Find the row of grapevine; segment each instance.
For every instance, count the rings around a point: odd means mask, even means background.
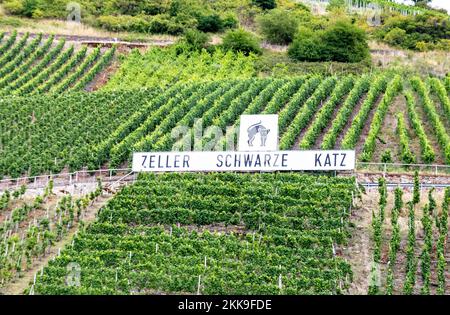
[[[62,240],[68,233],[76,228],[84,226],[85,213],[89,204],[99,197],[102,192],[102,186],[100,180],[96,189],[87,195],[77,198],[67,195],[58,198],[53,191],[53,182],[52,179],[42,193],[34,198],[31,203],[26,199],[19,199],[26,192],[24,187],[12,194],[16,200],[20,201],[21,205],[7,209],[4,220],[0,224],[0,233],[2,241],[0,247],[0,288],[19,278],[33,266],[34,261],[41,259],[49,254],[49,249],[57,242]],[[55,206],[50,206],[55,200],[59,200]]]
[[[2,83],[3,89],[0,93],[4,95],[8,94],[18,89],[31,80],[45,69],[53,60],[59,56],[63,49],[65,44],[65,40],[61,39],[56,46],[47,53],[47,51],[53,43],[51,41],[49,45],[45,44],[44,47],[49,47],[45,50],[42,48],[38,50],[30,61],[21,66],[13,73],[9,76],[5,77]],[[29,67],[34,64],[34,65],[30,70]],[[39,60],[36,64],[36,62],[39,58]]]
[[[447,164],[450,164],[450,138],[449,134],[441,120],[437,112],[434,104],[429,95],[429,89],[421,79],[417,77],[411,78],[411,83],[413,87],[417,92],[420,96],[422,100],[422,104],[428,118],[432,124],[435,133],[444,154],[445,160]]]
[[[372,214],[373,239],[373,252],[374,262],[369,289],[369,294],[401,294],[410,295],[419,293],[423,295],[436,294],[445,294],[447,283],[447,276],[446,246],[448,235],[448,214],[450,199],[450,189],[445,190],[441,208],[435,198],[436,192],[434,188],[429,190],[422,198],[427,198],[427,203],[424,207],[420,206],[421,192],[418,173],[416,172],[414,178],[414,186],[411,200],[404,204],[403,199],[404,191],[400,188],[395,188],[390,224],[392,228],[386,228],[384,224],[385,209],[388,204],[386,182],[384,178],[379,178],[380,210],[379,214]],[[408,208],[407,225],[407,242],[402,241],[403,232],[399,221],[405,204]],[[390,230],[390,239],[388,248],[382,246],[382,241],[387,238]],[[404,269],[405,275],[400,279],[395,271]],[[423,212],[419,215],[422,224],[418,225],[417,211],[420,207]],[[380,290],[384,280],[385,292]],[[417,226],[421,226],[423,231],[417,231]],[[434,240],[436,235],[438,236],[436,246]],[[380,265],[385,265],[387,269],[380,268]],[[397,264],[405,262],[404,267]],[[436,281],[437,285],[432,285]]]
[[[229,174],[166,174],[142,176],[134,185],[126,187],[100,210],[97,221],[75,237],[56,259],[49,263],[30,285],[25,293],[44,294],[122,294],[158,292],[167,293],[230,294],[343,294],[352,280],[352,272],[349,264],[335,253],[336,246],[346,243],[352,195],[356,193],[353,178],[334,178],[307,176],[293,173],[279,174]],[[65,285],[65,270],[70,262],[80,267],[80,282],[75,286]],[[225,228],[223,232],[218,233],[213,226]],[[199,226],[193,229],[187,229],[191,222]],[[324,189],[325,182],[332,189]]]
[[[368,118],[370,112],[374,106],[379,97],[385,90],[387,86],[387,80],[386,76],[382,75],[376,78],[368,92],[365,100],[362,105],[360,110],[353,120],[351,126],[345,135],[342,141],[341,147],[344,149],[354,149],[360,137],[363,128]]]
[[[19,38],[17,32],[13,32],[3,43],[0,47],[0,95],[5,96],[12,94],[19,95],[34,93],[42,93],[50,91],[57,93],[62,93],[73,87],[76,91],[84,89],[95,77],[113,58],[115,51],[115,47],[103,53],[100,48],[95,48],[90,54],[87,47],[82,47],[76,52],[74,46],[65,49],[65,40],[61,39],[58,44],[53,45],[54,36],[50,36],[46,41],[42,41],[43,35],[39,34],[31,39],[28,33]],[[87,52],[89,56],[85,59]]]
[[[341,102],[344,96],[349,92],[353,85],[354,82],[352,77],[348,77],[341,80],[337,85],[335,89],[326,103],[318,112],[315,119],[312,124],[306,132],[300,144],[300,148],[305,149],[311,148],[323,130],[328,125],[333,113],[335,109]]]
[[[435,159],[435,153],[430,143],[420,119],[418,114],[416,110],[416,103],[413,94],[409,91],[405,91],[404,95],[406,99],[407,109],[409,120],[412,126],[416,136],[419,138],[421,150],[422,160],[427,163],[432,163]]]
[[[389,83],[385,93],[378,107],[370,126],[370,129],[365,141],[361,158],[361,160],[367,162],[371,160],[376,146],[376,138],[382,126],[385,117],[389,107],[402,88],[402,80],[400,75],[396,75],[394,79]]]
[[[402,160],[405,164],[413,164],[417,161],[416,160],[415,156],[410,149],[409,143],[410,141],[406,126],[405,121],[403,114],[399,112],[398,114],[397,112],[397,133],[399,138],[400,146],[400,152]]]
[[[325,99],[334,88],[336,81],[336,77],[329,77],[324,80],[318,87],[313,94],[303,105],[299,110],[292,120],[291,124],[283,134],[281,134],[280,143],[280,149],[284,150],[292,147],[300,134],[301,130],[305,127],[310,120],[320,103],[324,101]]]
[[[394,206],[392,210],[391,216],[392,234],[391,239],[389,245],[389,254],[388,271],[386,285],[386,295],[393,295],[394,285],[394,267],[396,263],[397,259],[397,254],[400,248],[401,237],[400,234],[400,227],[398,221],[401,211],[403,207],[403,203],[402,198],[403,192],[399,187],[395,191],[395,197]]]
[[[292,121],[299,109],[303,106],[305,102],[317,88],[321,82],[320,77],[312,77],[304,83],[301,87],[292,97],[279,114],[279,128],[281,133],[285,132],[288,127]]]
[[[4,70],[4,74],[0,80],[0,89],[4,88],[4,87],[15,80],[20,76],[26,73],[31,66],[36,63],[36,61],[48,52],[52,45],[54,40],[54,36],[50,36],[41,46],[34,50],[29,54],[24,52],[21,57],[11,63],[12,70],[6,67],[2,70],[2,74]]]
[[[9,37],[0,47],[0,55],[2,55],[9,50],[12,45],[14,44],[17,38],[17,33],[15,30]]]
[[[445,87],[444,85],[439,79],[435,78],[430,78],[428,82],[429,85],[432,90],[438,97],[440,101],[443,108],[443,112],[447,118],[447,120],[450,124],[450,100]]]
[[[6,62],[8,63],[2,65],[0,72],[0,76],[3,77],[7,74],[15,70],[17,66],[17,65],[21,64],[23,60],[24,60],[33,53],[41,42],[42,40],[42,34],[39,34],[35,39],[30,42],[28,46],[24,48],[22,52],[19,55],[17,52],[13,58]],[[6,56],[4,56],[0,59],[2,59]]]
[[[343,130],[349,119],[357,103],[357,102],[361,100],[363,94],[367,92],[369,88],[371,80],[371,77],[367,75],[363,75],[357,81],[347,97],[347,98],[337,114],[328,133],[324,136],[321,148],[325,150],[333,149],[336,143],[338,136]]]

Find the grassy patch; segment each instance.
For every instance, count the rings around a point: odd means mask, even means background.
[[[291,59],[283,52],[277,52],[266,50],[257,62],[257,67],[260,72],[266,75],[270,75],[280,77],[315,73],[316,74],[328,75],[341,74],[360,74],[369,71],[372,66],[371,62],[368,60],[358,63],[321,62],[298,62]]]

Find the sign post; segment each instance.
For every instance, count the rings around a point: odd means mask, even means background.
[[[137,152],[133,154],[133,172],[215,172],[236,171],[240,172],[277,171],[346,171],[355,169],[356,155],[354,150],[332,150],[324,151],[316,150],[304,151],[300,150],[288,151],[279,151],[278,142],[278,115],[242,115],[240,120],[239,151],[225,151],[221,152],[211,151],[169,152]]]
[[[186,172],[239,171],[247,172],[258,171],[316,171],[347,170],[354,170],[355,166],[355,151],[278,151],[256,152],[199,152],[164,152],[134,153],[133,158],[133,172]]]

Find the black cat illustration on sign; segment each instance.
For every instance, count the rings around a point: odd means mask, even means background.
[[[262,125],[262,120],[258,123],[250,126],[247,131],[248,133],[248,145],[253,148],[253,143],[255,139],[258,134],[260,135],[261,143],[261,147],[265,147],[267,138],[270,131],[270,129],[268,129]]]

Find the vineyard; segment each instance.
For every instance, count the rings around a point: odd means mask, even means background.
[[[445,74],[446,64],[428,57],[447,58],[450,47],[446,10],[435,10],[422,1],[413,6],[385,0],[333,1],[323,15],[314,1],[268,0],[94,1],[0,0],[0,295],[183,295],[201,295],[207,301],[207,295],[450,295],[448,228],[450,197],[450,73]],[[282,156],[283,169],[274,165],[257,172],[264,154],[265,163]],[[225,171],[230,157],[246,166],[244,172]],[[241,115],[278,115],[278,131],[274,116],[254,121]],[[373,18],[368,10],[377,4],[379,9]],[[238,147],[239,140],[248,145],[250,152]],[[274,152],[252,152],[257,146]],[[176,151],[217,151],[199,154]],[[219,172],[192,172],[213,168]],[[132,161],[134,152],[141,160]],[[337,156],[343,157],[338,168]]]
[[[404,193],[399,187],[394,192],[392,208],[387,206],[388,193],[386,187],[386,182],[382,177],[379,181],[379,208],[372,213],[373,262],[371,272],[371,279],[368,294],[403,294],[407,295],[416,294],[428,295],[433,294],[443,295],[449,292],[448,278],[450,277],[447,266],[448,254],[448,216],[450,201],[450,189],[446,189],[443,193],[431,189],[427,192],[421,191],[419,187],[419,178],[415,179],[415,186],[411,197],[405,200]],[[442,204],[436,201],[437,194],[442,195]]]
[[[26,196],[27,186],[22,186],[11,193],[7,190],[0,198],[0,233],[2,241],[0,245],[0,250],[2,254],[0,258],[0,289],[12,281],[16,281],[39,260],[52,254],[52,247],[70,236],[76,230],[83,227],[89,216],[93,216],[88,209],[102,194],[102,183],[98,182],[97,187],[89,193],[72,195],[68,194],[62,195],[55,190],[51,180],[42,192],[32,197]]]
[[[78,233],[71,243],[37,275],[27,293],[31,290],[36,294],[140,294],[144,293],[259,294],[342,294],[353,277],[350,265],[339,256],[338,247],[346,243],[348,236],[348,220],[352,207],[352,199],[357,193],[354,179],[318,177],[285,173],[253,175],[225,174],[181,174],[142,176],[136,184],[126,187],[101,209],[96,222]],[[77,272],[82,280],[75,286]],[[72,272],[67,279],[68,263]]]
[[[104,51],[100,48],[90,49],[84,46],[76,48],[74,44],[68,45],[64,38],[56,41],[52,34],[45,40],[42,34],[32,36],[28,33],[20,36],[16,31],[8,35],[0,34],[0,96],[7,96],[12,95],[19,96],[32,94],[53,93],[62,93],[68,91],[81,91],[105,68],[114,56],[115,48]]]
[[[425,81],[416,76],[406,81],[400,74],[381,73],[358,76],[324,77],[313,75],[289,79],[265,78],[187,82],[178,82],[166,88],[152,88],[136,90],[115,90],[90,93],[72,93],[60,95],[33,95],[29,97],[6,97],[1,100],[0,115],[1,137],[0,176],[36,175],[46,173],[57,173],[66,168],[75,171],[85,167],[96,170],[106,166],[114,169],[130,162],[132,152],[183,150],[226,150],[235,148],[235,135],[229,131],[229,126],[238,126],[240,114],[279,114],[280,134],[280,149],[356,149],[360,162],[385,162],[450,164],[449,109],[449,98],[445,82],[435,79]]]

